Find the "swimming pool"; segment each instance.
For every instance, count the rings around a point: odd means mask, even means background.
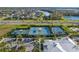
[[[65,19],[70,20],[79,20],[79,16],[64,16]]]
[[[31,27],[29,31],[29,35],[44,35],[44,36],[48,35],[49,36],[51,34],[49,28],[47,27]]]
[[[60,27],[52,27],[52,33],[58,35],[65,34],[64,30]]]

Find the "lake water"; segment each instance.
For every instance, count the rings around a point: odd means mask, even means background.
[[[70,20],[79,20],[79,16],[64,16],[65,19]]]

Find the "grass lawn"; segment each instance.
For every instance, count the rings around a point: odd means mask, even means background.
[[[0,37],[2,37],[13,29],[18,28],[27,28],[27,26],[19,25],[0,25],[0,34],[1,32]]]
[[[5,35],[7,33],[12,30],[13,26],[9,25],[0,25],[0,34],[1,32],[0,37],[1,37]]]
[[[6,19],[6,17],[0,17],[0,20],[2,20]]]

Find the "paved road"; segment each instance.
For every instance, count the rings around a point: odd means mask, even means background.
[[[42,25],[49,25],[53,24],[56,25],[54,24],[59,25],[61,24],[66,25],[79,25],[79,22],[57,22],[59,21],[49,22],[46,21],[42,22],[31,22],[19,21],[0,21],[0,25],[2,25],[7,24],[5,25],[9,24],[10,26],[10,24],[15,25],[20,25],[24,24],[27,25],[35,25],[33,24]]]

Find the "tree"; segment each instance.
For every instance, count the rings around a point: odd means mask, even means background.
[[[32,19],[33,19],[37,18],[35,16],[35,14],[36,13],[32,12]]]
[[[17,39],[21,44],[22,36],[21,34],[20,34],[18,36],[17,34]]]
[[[57,20],[58,20],[62,19],[63,15],[61,12],[55,11],[54,10],[52,17],[52,19]]]
[[[42,12],[40,12],[40,15],[36,18],[40,21],[42,21],[44,17],[44,13]]]

